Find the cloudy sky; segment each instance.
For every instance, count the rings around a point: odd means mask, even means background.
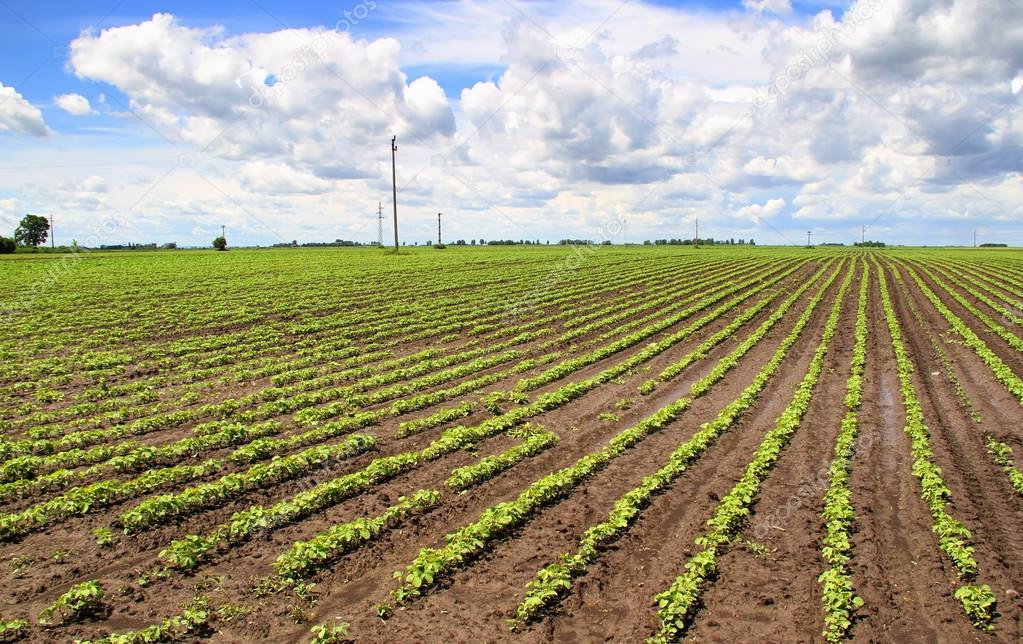
[[[9,234],[25,212],[55,215],[58,243],[170,242],[205,246],[224,224],[234,244],[269,244],[285,241],[376,240],[378,201],[390,209],[390,136],[397,135],[399,211],[403,239],[423,243],[434,235],[437,211],[445,212],[446,238],[558,239],[564,237],[622,240],[691,236],[697,218],[702,236],[754,238],[760,243],[804,243],[809,229],[815,242],[852,242],[861,236],[906,244],[967,244],[978,240],[1023,244],[1023,0],[544,0],[319,2],[310,0],[40,2],[0,0],[0,234]]]

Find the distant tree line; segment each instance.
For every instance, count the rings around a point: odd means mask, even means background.
[[[886,246],[885,242],[880,241],[876,241],[866,240],[867,241],[853,243],[855,247],[877,247],[882,248]]]
[[[34,251],[38,251],[40,246],[44,245],[49,237],[51,228],[50,222],[46,217],[30,214],[26,214],[20,222],[12,238],[0,236],[0,254],[7,254],[16,252],[18,247],[30,248]],[[172,242],[159,245],[155,243],[146,243],[142,244],[130,242],[126,244],[99,245],[99,249],[111,251],[124,250],[140,250],[177,249],[177,244]],[[79,246],[76,240],[72,240],[71,246],[63,245],[52,249],[43,248],[44,252],[77,252],[83,248]]]
[[[308,242],[300,244],[295,239],[289,243],[276,243],[271,246],[275,248],[302,247],[344,247],[367,246],[376,246],[376,243],[365,244],[361,242],[337,239],[332,242]]]
[[[710,246],[713,245],[756,245],[753,239],[746,240],[741,238],[737,240],[733,238],[718,240],[713,238],[687,239],[672,239],[644,240],[643,245],[681,245],[685,246],[698,244]]]
[[[491,240],[486,242],[486,245],[541,245],[540,240],[509,240]],[[482,244],[484,240],[480,239],[480,243]]]
[[[166,243],[159,245],[156,243],[145,243],[143,244],[130,242],[126,244],[100,245],[99,250],[145,250],[168,249],[177,249],[177,243],[173,242]]]
[[[989,248],[990,247],[994,247],[1003,248],[1009,246],[1005,243],[980,243],[979,247]]]

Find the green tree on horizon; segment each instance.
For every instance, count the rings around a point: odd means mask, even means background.
[[[30,214],[26,214],[15,231],[14,236],[16,242],[24,246],[29,246],[36,248],[40,245],[46,242],[50,226],[48,219],[44,217]]]

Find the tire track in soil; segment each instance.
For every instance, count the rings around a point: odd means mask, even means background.
[[[664,457],[683,439],[696,430],[701,405],[714,413],[746,386],[745,367],[739,366],[711,393],[703,396],[677,425],[651,436],[619,458],[565,500],[541,513],[515,538],[500,542],[495,553],[478,561],[465,574],[457,572],[449,585],[397,611],[385,624],[376,619],[371,606],[384,599],[395,584],[389,573],[407,564],[423,546],[435,545],[446,531],[476,519],[481,511],[495,502],[514,496],[530,481],[569,464],[599,446],[616,433],[654,411],[669,400],[651,401],[645,396],[641,404],[623,413],[621,422],[612,425],[595,421],[596,414],[610,406],[612,388],[634,391],[646,374],[636,374],[631,382],[624,385],[607,384],[598,389],[602,394],[590,399],[585,412],[573,406],[558,409],[535,420],[562,434],[560,445],[482,486],[500,488],[460,510],[457,518],[452,511],[439,510],[423,520],[439,524],[437,531],[419,542],[356,553],[334,567],[348,569],[350,562],[369,559],[374,571],[359,570],[358,588],[324,579],[320,588],[332,587],[323,594],[331,596],[317,608],[318,614],[331,615],[342,609],[357,637],[367,637],[369,641],[392,638],[417,638],[424,619],[434,624],[455,624],[450,635],[457,638],[466,627],[499,639],[510,637],[504,621],[538,567],[556,552],[554,544],[564,550],[572,546],[588,525],[604,517],[614,499],[660,465]],[[808,295],[795,306],[760,344],[744,358],[744,364],[757,363],[754,372],[766,361],[783,335],[778,330],[792,325]],[[476,616],[480,623],[465,623],[475,612],[467,609],[483,591],[488,598],[489,614]],[[715,362],[732,349],[724,344],[689,370],[710,370]],[[661,388],[673,400],[681,394],[683,376],[688,382],[689,372]],[[587,432],[566,432],[560,429],[579,422],[581,414],[594,421]],[[692,338],[671,350],[681,355],[693,348],[699,341]],[[503,565],[505,558],[527,558],[525,563]],[[586,499],[585,516],[575,504],[580,497]],[[436,632],[429,639],[439,642],[446,638]],[[386,557],[391,563],[380,565],[380,556]],[[553,414],[565,420],[552,423]]]
[[[759,637],[772,641],[815,641],[823,629],[820,587],[816,579],[824,564],[819,551],[824,532],[820,515],[835,443],[845,411],[842,402],[851,365],[854,335],[843,330],[855,328],[860,278],[857,264],[857,275],[845,295],[838,330],[832,340],[821,375],[799,429],[785,448],[774,470],[765,480],[742,535],[718,560],[719,577],[705,590],[704,603],[706,607],[686,634],[696,641],[748,641]],[[748,539],[768,549],[769,553],[756,555],[743,545]]]
[[[946,483],[952,491],[951,514],[962,521],[971,530],[980,572],[979,583],[990,583],[998,598],[1001,617],[996,624],[996,635],[1018,641],[1022,640],[1020,591],[1023,578],[1023,538],[1014,526],[1023,525],[1023,498],[1009,486],[1008,478],[986,451],[984,434],[990,423],[976,425],[963,409],[923,331],[906,333],[906,340],[915,367],[913,377],[927,425],[931,433],[931,446]],[[936,311],[921,308],[926,303],[919,289],[909,288],[930,329],[948,326]],[[919,329],[907,304],[900,299],[895,305],[904,329]],[[1001,383],[992,379],[988,389],[1001,388]],[[1019,410],[1018,402],[1012,406]],[[980,368],[988,369],[982,362]]]
[[[919,493],[919,484],[912,474],[909,440],[904,431],[905,420],[894,352],[881,303],[878,278],[873,269],[869,291],[868,318],[870,323],[857,448],[848,485],[856,515],[856,531],[851,537],[853,556],[850,563],[855,591],[866,601],[853,628],[856,639],[873,642],[938,641],[973,641],[978,637],[952,596],[951,580],[955,578],[955,571],[944,563],[931,529],[932,519]],[[893,299],[897,300],[900,294],[893,290]]]

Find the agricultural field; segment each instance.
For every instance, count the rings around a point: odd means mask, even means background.
[[[400,257],[369,249],[84,254],[75,260],[23,253],[0,259],[0,430],[0,582],[5,587],[0,641],[438,642],[749,641],[1021,641],[1023,626],[1023,253],[1007,250],[601,247],[411,249]]]

